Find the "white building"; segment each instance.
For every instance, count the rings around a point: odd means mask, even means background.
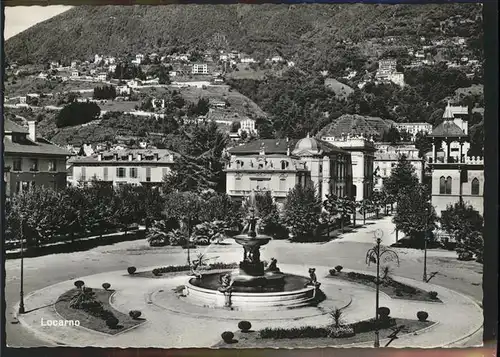
[[[351,154],[352,174],[352,186],[351,193],[354,198],[358,201],[371,197],[373,190],[374,154],[376,150],[373,140],[360,136],[352,136],[349,134],[342,137],[337,137],[323,136],[321,139],[337,147],[350,153]]]
[[[254,58],[250,57],[246,57],[241,59],[241,63],[256,63],[256,60]]]
[[[94,57],[94,64],[100,64],[103,60],[103,56],[101,56],[97,54]]]
[[[164,176],[169,174],[175,158],[177,154],[169,150],[163,149],[128,149],[115,147],[115,150],[95,153],[87,157],[75,157],[68,162],[72,165],[72,177],[73,181],[78,182],[88,183],[94,179],[106,182],[115,186],[123,184],[148,185],[158,185],[162,184]]]
[[[117,67],[117,65],[113,64],[114,65],[109,65],[108,70],[108,72],[112,73],[115,72],[115,71]]]
[[[417,123],[396,123],[395,122],[394,127],[398,129],[398,131],[405,131],[411,135],[412,137],[412,141],[414,141],[416,137],[417,133],[421,132],[425,133],[429,133],[432,132],[432,125],[428,123],[420,122]]]
[[[208,65],[206,64],[193,64],[192,70],[192,74],[208,74]]]
[[[275,63],[279,62],[283,62],[284,60],[282,56],[276,55],[278,56],[274,56],[271,58],[271,62]]]
[[[80,74],[78,70],[73,70],[71,73],[71,78],[77,78],[81,75]]]
[[[247,119],[240,121],[240,129],[238,130],[238,134],[241,135],[241,132],[245,131],[247,134],[256,135],[257,135],[256,125],[256,121],[252,119],[248,118]]]
[[[108,74],[106,73],[99,73],[97,76],[97,80],[102,81],[106,81],[107,79]]]

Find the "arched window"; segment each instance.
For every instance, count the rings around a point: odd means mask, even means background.
[[[475,177],[472,181],[471,186],[471,194],[474,195],[479,195],[479,180],[476,178]]]
[[[445,194],[451,194],[452,190],[452,179],[449,175],[446,180],[446,187]]]
[[[446,186],[446,180],[444,176],[442,176],[441,178],[440,176],[439,190],[439,194],[445,194]]]
[[[288,168],[289,163],[287,161],[283,160],[281,162],[281,169],[284,170],[287,168]]]

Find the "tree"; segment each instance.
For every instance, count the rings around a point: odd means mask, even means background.
[[[418,183],[418,178],[415,173],[415,169],[413,165],[407,160],[405,155],[402,155],[399,159],[397,165],[391,169],[391,175],[383,180],[383,185],[384,189],[388,194],[396,196],[407,188],[416,186]]]
[[[399,131],[396,127],[392,126],[391,126],[387,133],[384,132],[384,136],[383,141],[386,141],[392,143],[390,144],[395,144],[401,141],[401,136]]]
[[[139,214],[146,227],[146,230],[148,230],[152,222],[159,220],[163,218],[162,210],[164,206],[164,200],[159,188],[146,186],[139,186],[137,189],[138,193],[139,203]]]
[[[241,126],[241,123],[237,121],[234,122],[233,121],[230,127],[230,132],[233,133],[237,133]]]
[[[422,247],[426,234],[433,231],[436,227],[437,215],[430,201],[430,194],[427,188],[420,184],[415,184],[415,186],[403,188],[401,193],[398,197],[397,202],[396,213],[393,219],[397,229],[403,232],[407,235],[416,247]]]
[[[184,155],[179,155],[172,166],[171,172],[164,177],[163,180],[162,190],[167,193],[175,191],[184,192],[195,192],[199,193],[208,189],[215,189],[217,186],[217,182],[213,181],[212,173],[206,165],[206,159],[192,157]]]
[[[385,194],[381,192],[377,191],[374,191],[370,198],[371,204],[371,208],[376,214],[376,218],[378,219],[379,217],[380,209],[384,206],[385,202]]]
[[[140,192],[138,188],[130,184],[126,184],[118,187],[115,191],[113,206],[114,210],[114,219],[117,225],[125,229],[125,235],[129,226],[133,223],[139,223],[141,218],[140,196]]]
[[[60,197],[58,193],[51,189],[40,186],[36,186],[27,191],[23,192],[13,197],[7,222],[10,226],[8,230],[13,236],[10,238],[21,239],[21,234],[28,247],[33,247],[42,245],[51,241],[54,235],[64,222],[59,211],[59,207]],[[22,225],[22,234],[21,231],[21,223]]]
[[[165,196],[165,203],[164,212],[167,218],[172,218],[178,221],[182,231],[184,232],[185,240],[187,247],[187,255],[188,264],[191,266],[190,251],[192,228],[199,223],[202,216],[204,203],[200,196],[191,192],[173,192]]]
[[[94,103],[85,103],[73,102],[61,109],[61,110],[56,117],[56,125],[58,128],[70,126],[74,126],[84,124],[97,119],[100,115],[100,109],[98,105]]]
[[[116,90],[114,86],[110,85],[110,86],[95,87],[93,93],[93,98],[96,99],[101,100],[108,99],[112,99],[116,98],[117,95]]]
[[[419,157],[422,157],[427,153],[432,150],[432,145],[433,141],[431,137],[430,137],[425,133],[421,131],[420,131],[416,133],[415,142],[415,146],[419,151]]]
[[[462,202],[458,202],[453,205],[448,205],[446,210],[442,214],[440,220],[441,226],[457,243],[457,252],[462,252],[467,251],[476,254],[477,252],[477,237],[473,234],[478,233],[482,234],[483,228],[483,217],[473,207]]]
[[[285,224],[289,227],[293,237],[292,239],[298,241],[310,241],[314,239],[314,233],[318,226],[321,212],[321,201],[312,185],[304,187],[298,185],[289,191],[285,202],[283,215]]]

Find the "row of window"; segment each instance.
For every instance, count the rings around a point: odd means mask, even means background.
[[[15,184],[15,193],[17,194],[28,191],[35,187],[35,181],[17,181]],[[45,187],[49,187],[53,189],[57,189],[57,185],[55,181],[52,181],[44,185]]]
[[[138,178],[138,168],[129,168],[117,167],[116,170],[116,178]],[[149,182],[151,181],[151,168],[146,166],[146,181]],[[87,179],[86,168],[82,166],[81,171],[81,180],[84,181]],[[106,181],[108,180],[108,168],[104,166],[103,171],[103,180]],[[163,172],[164,176],[168,173],[168,169],[164,167]],[[126,175],[128,170],[128,176]]]
[[[12,170],[18,172],[23,171],[23,159],[21,158],[17,158],[13,159],[13,166]],[[31,159],[27,159],[29,160],[29,170],[32,171],[40,171],[39,163],[39,159],[35,158]],[[52,160],[48,160],[47,169],[47,171],[53,172],[57,171],[57,160],[53,159]]]
[[[452,177],[449,176],[445,178],[443,175],[440,179],[439,193],[442,194],[451,194],[452,192]],[[479,180],[475,177],[471,182],[471,195],[479,195]]]

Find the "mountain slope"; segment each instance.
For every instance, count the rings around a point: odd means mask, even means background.
[[[330,54],[334,45],[341,39],[361,41],[382,36],[408,36],[439,33],[439,22],[455,15],[474,20],[482,9],[474,4],[386,5],[351,4],[312,4],[282,5],[266,4],[261,5],[234,4],[230,5],[178,5],[156,6],[79,6],[33,27],[5,42],[5,52],[10,60],[27,58],[40,62],[58,59],[88,58],[97,53],[115,55],[195,49],[235,49],[259,56],[281,53],[288,58],[322,57]]]

